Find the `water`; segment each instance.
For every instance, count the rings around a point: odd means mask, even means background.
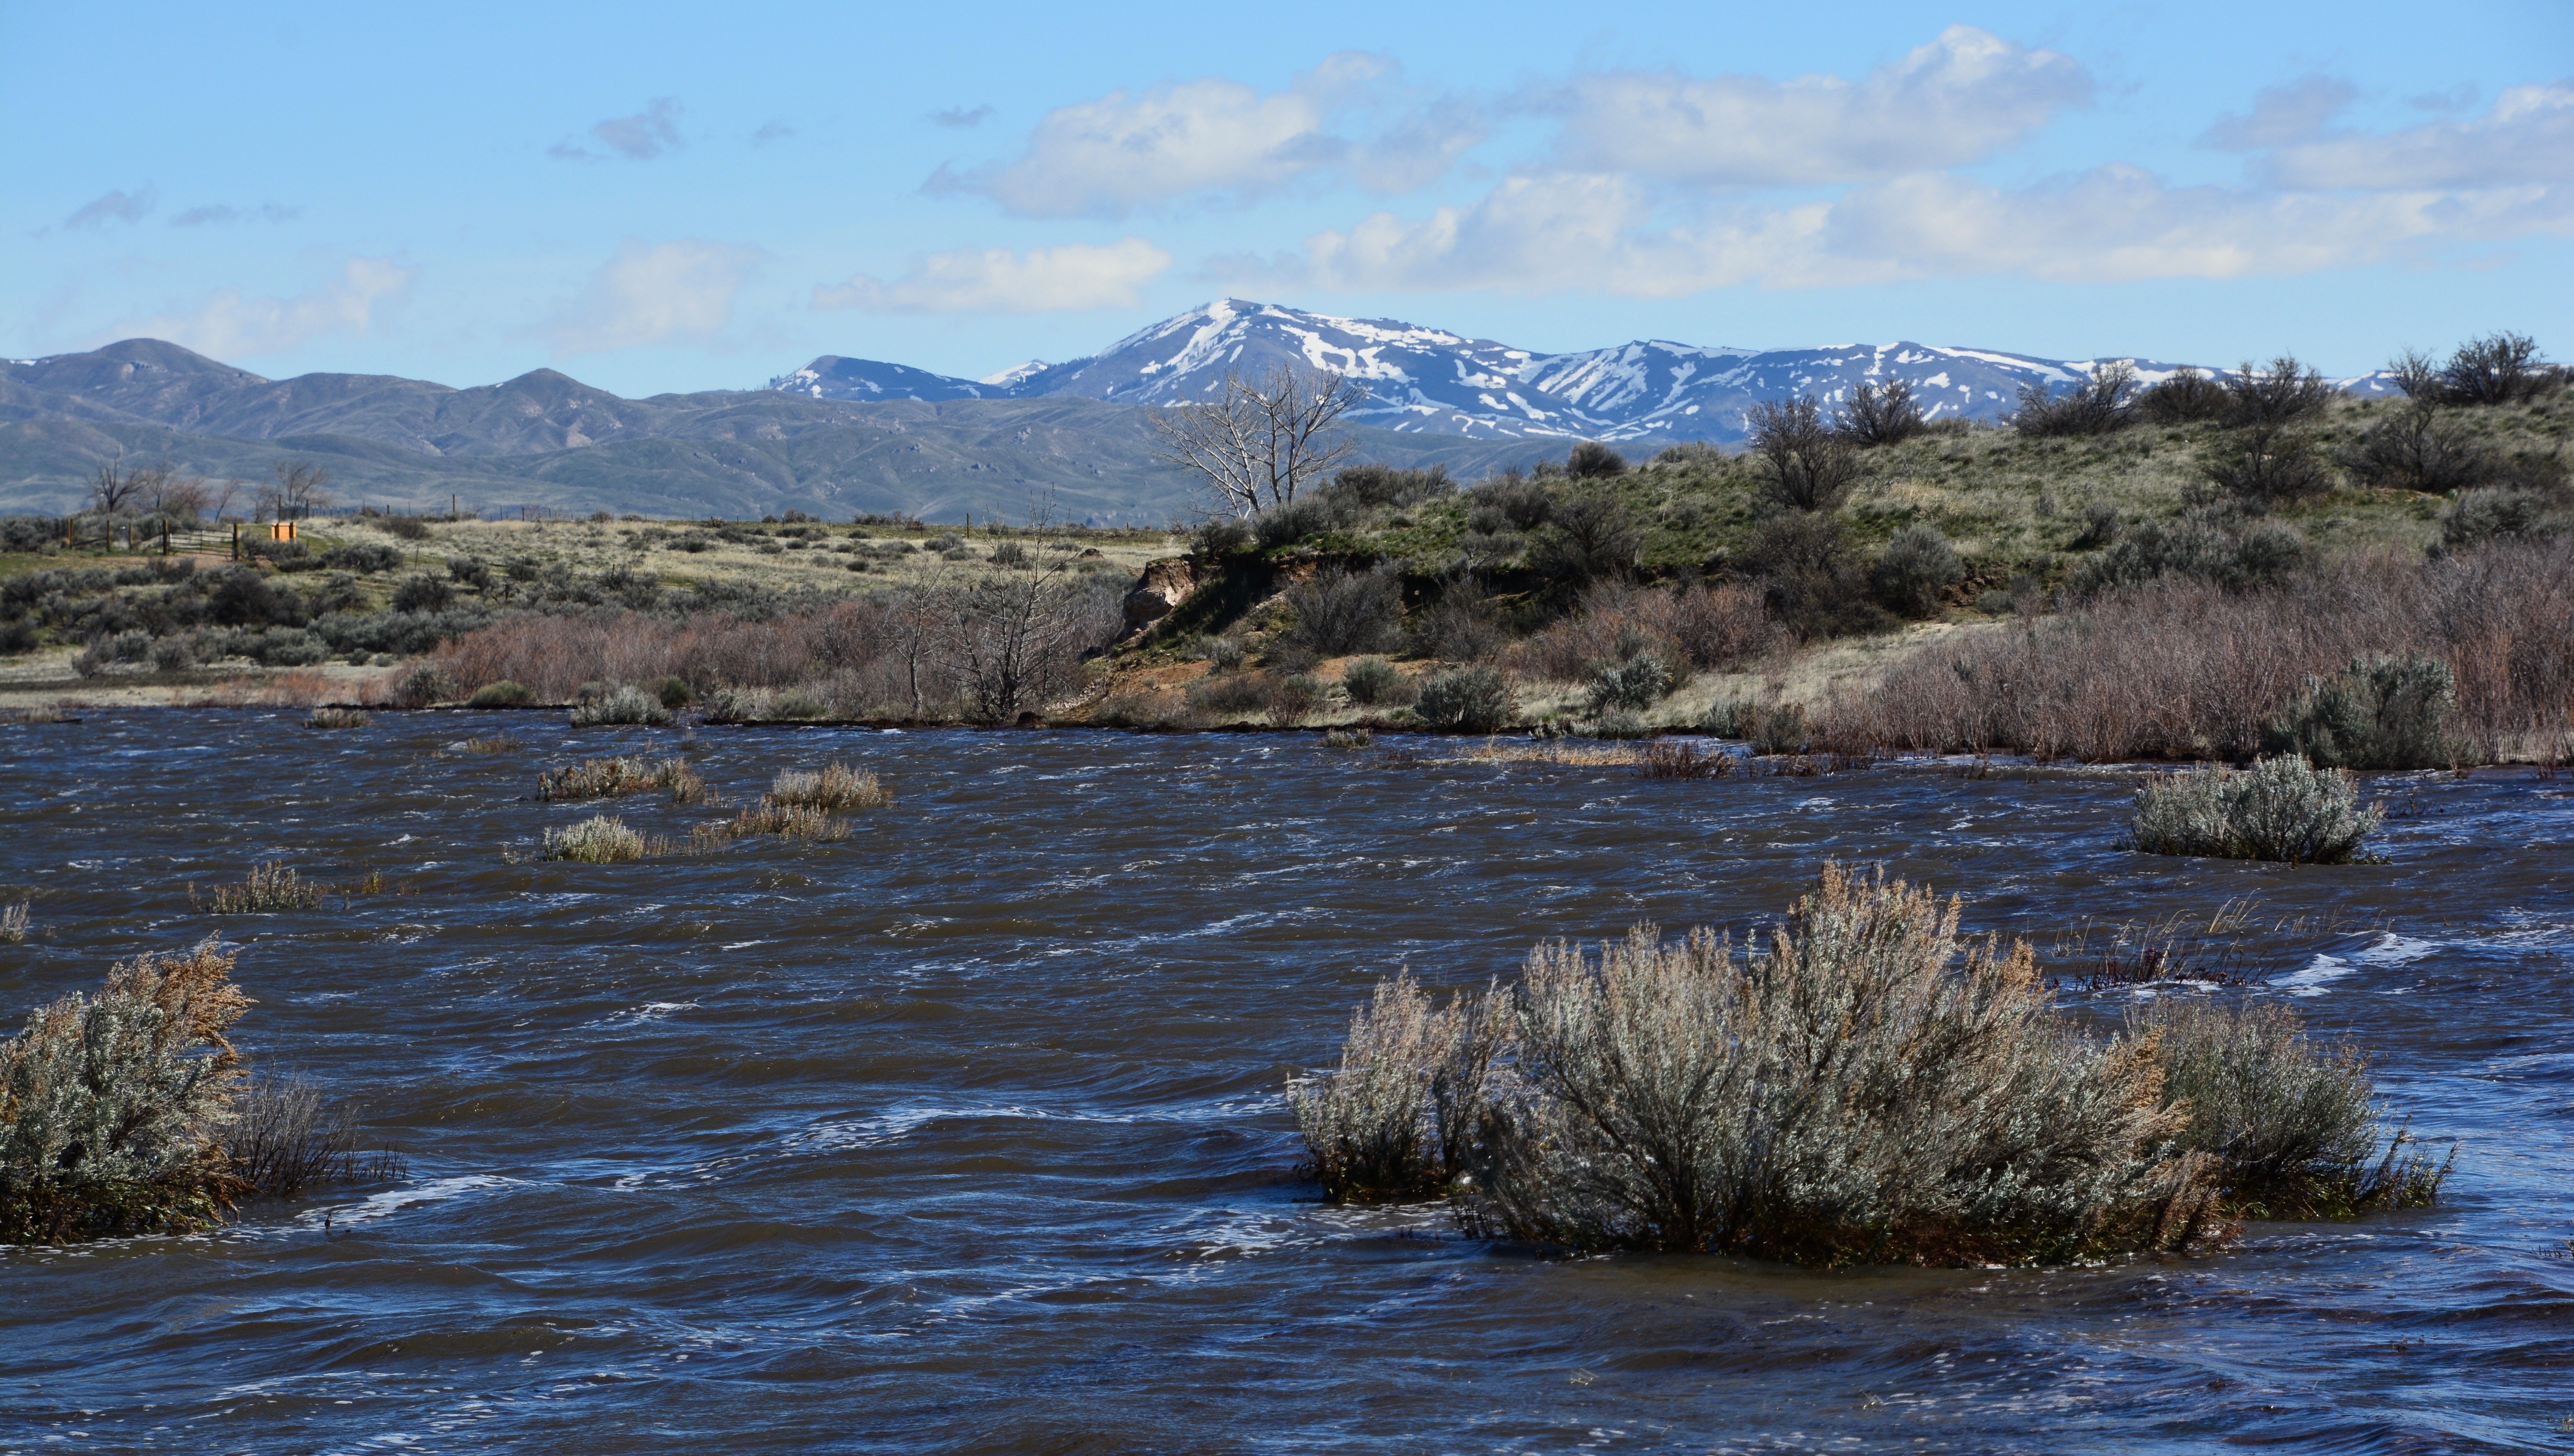
[[[213,1234],[0,1253],[0,1450],[1446,1451],[2562,1451],[2574,1448],[2573,798],[2524,770],[2389,779],[2388,865],[2296,871],[2115,852],[2125,792],[2113,775],[1970,779],[1925,767],[1803,779],[1654,784],[1602,769],[1396,765],[1283,737],[707,731],[690,748],[719,792],[746,800],[776,769],[850,756],[900,795],[839,846],[743,845],[715,858],[596,867],[505,863],[502,852],[594,810],[528,800],[537,768],[637,740],[510,716],[522,750],[486,758],[445,748],[497,719],[390,715],[359,732],[309,733],[286,715],[196,712],[0,730],[0,899],[35,889],[36,938],[0,952],[6,1015],[98,980],[114,957],[190,943],[213,924],[187,897],[273,856],[337,882],[380,869],[415,892],[222,923],[256,1007],[236,1040],[363,1101],[373,1134],[408,1154],[404,1181],[268,1206]],[[1351,1006],[1402,963],[1434,985],[1480,985],[1538,938],[1771,918],[1835,855],[1965,893],[1971,925],[2046,938],[2077,914],[2114,920],[2258,905],[2244,964],[2321,1027],[2357,1036],[2419,1132],[2461,1144],[2445,1205],[2342,1225],[2257,1225],[2220,1256],[2096,1269],[1805,1272],[1722,1258],[1544,1258],[1460,1238],[1437,1210],[1336,1210],[1301,1180],[1282,1083],[1333,1054]],[[636,798],[621,812],[665,829],[709,814]]]

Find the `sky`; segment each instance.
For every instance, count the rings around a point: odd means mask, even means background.
[[[1132,331],[1220,296],[1427,325],[1552,354],[1645,338],[1762,349],[1911,340],[2069,359],[2116,355],[2220,364],[2289,351],[2337,375],[2506,327],[2574,358],[2574,3],[2226,3],[1690,5],[882,6],[134,4],[0,4],[0,354],[29,359],[149,335],[277,378],[313,370],[394,373],[473,385],[548,366],[625,394],[754,386],[829,353],[972,376],[1095,353]]]

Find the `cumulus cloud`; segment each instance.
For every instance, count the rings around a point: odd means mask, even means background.
[[[1609,73],[1578,78],[1543,103],[1564,123],[1557,162],[1564,170],[1628,173],[1686,183],[1723,186],[1798,185],[1872,180],[1980,160],[2024,140],[2063,111],[2088,103],[2094,84],[2079,63],[2057,52],[2021,47],[1970,26],[1958,25],[1860,82],[1823,74],[1782,82],[1748,75],[1695,79],[1677,74]]]
[[[382,258],[354,257],[345,261],[337,278],[315,289],[289,298],[246,298],[240,289],[221,290],[193,310],[158,316],[121,326],[104,338],[144,336],[164,339],[212,357],[234,359],[286,352],[317,338],[338,334],[365,335],[374,329],[382,312],[405,303],[420,271]]]
[[[252,220],[281,223],[301,217],[301,210],[271,203],[255,209],[238,209],[228,205],[216,204],[190,208],[171,218],[171,226],[183,228],[226,224]]]
[[[634,161],[649,161],[686,145],[676,125],[684,109],[674,97],[652,98],[643,111],[633,116],[603,120],[589,129],[589,136],[608,153]],[[568,160],[604,160],[603,155],[577,142],[567,141],[549,148],[549,155]]]
[[[2341,131],[2281,138],[2256,166],[2256,175],[2265,185],[2286,190],[2403,190],[2433,188],[2475,189],[2574,182],[2574,80],[2504,89],[2487,115],[2470,120],[2440,120],[2377,137]]]
[[[1444,173],[1458,154],[1483,134],[1474,110],[1451,99],[1403,110],[1412,100],[1391,60],[1371,55],[1341,52],[1268,95],[1231,80],[1208,78],[1134,92],[1118,90],[1101,99],[1054,109],[1038,123],[1021,158],[998,167],[960,174],[942,166],[926,186],[933,193],[980,192],[1011,213],[1035,217],[1122,217],[1136,210],[1196,195],[1258,196],[1323,173],[1340,171],[1370,190],[1411,190]],[[1361,136],[1343,135],[1343,122],[1374,122]]]
[[[74,211],[63,221],[66,228],[98,230],[112,223],[137,223],[156,207],[156,191],[148,185],[130,194],[122,190],[113,190]]]
[[[721,332],[729,322],[736,297],[750,273],[766,256],[759,248],[690,238],[655,244],[631,239],[596,272],[584,290],[534,331],[562,356],[675,343],[703,343]]]
[[[890,284],[862,274],[842,285],[816,287],[811,298],[816,309],[849,309],[885,313],[940,313],[963,312],[1038,313],[1135,306],[1142,286],[1166,271],[1172,256],[1141,238],[1129,237],[1107,246],[1067,245],[1021,253],[1003,249],[954,251],[932,255]]]

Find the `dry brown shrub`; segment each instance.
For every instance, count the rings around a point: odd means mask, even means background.
[[[1571,616],[1511,648],[1505,660],[1510,670],[1526,678],[1575,683],[1587,679],[1598,662],[1626,658],[1640,649],[1705,670],[1728,668],[1775,645],[1781,633],[1765,608],[1761,591],[1750,582],[1732,582],[1662,591],[1612,581],[1592,588]]]
[[[2293,703],[2308,675],[2329,676],[2356,658],[2419,652],[2449,664],[2458,694],[2449,728],[2486,760],[2561,734],[2574,707],[2574,539],[2542,543],[2508,542],[2418,565],[2388,554],[2358,554],[2294,579],[2277,591],[2231,594],[2209,584],[2164,579],[2101,597],[2082,609],[2003,630],[1916,649],[1876,680],[1842,692],[1828,712],[1824,738],[1836,747],[1920,751],[2001,750],[2095,762],[2139,758],[2251,758],[2261,747],[2263,724]]]

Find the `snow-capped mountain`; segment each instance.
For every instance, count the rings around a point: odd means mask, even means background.
[[[794,392],[841,399],[1079,396],[1125,403],[1166,404],[1210,395],[1231,371],[1251,376],[1288,362],[1344,373],[1371,391],[1350,419],[1391,429],[1485,437],[1552,436],[1620,441],[1659,438],[1740,440],[1752,404],[1806,393],[1836,404],[1862,382],[1904,379],[1931,416],[1997,419],[2011,411],[2024,384],[2059,386],[2081,379],[2100,360],[2053,361],[1986,350],[1896,344],[1766,351],[1642,341],[1595,351],[1548,355],[1393,320],[1355,320],[1226,298],[1149,327],[1088,358],[1049,365],[1033,363],[978,381],[936,375],[899,365],[827,356],[771,384]],[[2151,383],[2180,365],[2127,357],[2141,382]],[[2339,382],[2356,393],[2385,392],[2384,379],[2374,374]]]

